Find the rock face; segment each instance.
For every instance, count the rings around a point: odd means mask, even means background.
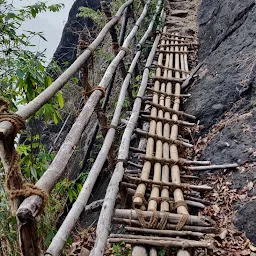
[[[76,48],[78,40],[79,31],[82,31],[85,27],[90,29],[94,25],[91,19],[87,18],[87,19],[75,16],[79,13],[79,7],[89,7],[97,11],[100,7],[100,0],[76,0],[70,10],[68,20],[64,28],[61,40],[59,46],[54,54],[54,58],[61,67],[68,66],[73,63],[76,58]],[[66,62],[68,64],[62,64]]]
[[[212,162],[217,164],[237,162],[242,165],[246,163],[251,164],[256,161],[256,141],[255,137],[256,133],[256,89],[256,19],[256,4],[254,0],[241,1],[231,0],[202,0],[199,7],[198,17],[199,29],[199,62],[204,61],[204,64],[199,73],[199,78],[192,86],[189,91],[193,96],[185,103],[185,111],[198,117],[204,126],[201,135],[206,134],[209,129],[223,119],[227,121],[223,128],[209,143],[202,155],[203,159],[211,160]],[[254,200],[243,205],[238,209],[236,225],[240,229],[246,232],[249,239],[256,243],[255,229],[256,221],[254,214],[256,208]],[[245,173],[241,174],[238,170],[234,176],[237,179],[244,178]],[[250,174],[248,179],[253,182],[255,187],[255,176],[251,178]],[[243,185],[236,182],[237,189],[242,189]]]

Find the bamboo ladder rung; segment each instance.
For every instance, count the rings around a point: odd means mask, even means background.
[[[185,117],[190,118],[195,120],[196,118],[196,117],[190,114],[188,114],[182,111],[174,110],[174,109],[163,106],[160,105],[152,102],[146,101],[145,103],[157,108],[163,110],[163,111],[172,113],[182,117]]]
[[[189,190],[204,191],[208,191],[212,190],[212,187],[205,185],[191,185],[186,183],[182,183],[178,184],[172,182],[168,182],[160,181],[160,182],[148,179],[143,179],[134,177],[126,176],[124,177],[128,179],[129,180],[134,181],[138,183],[146,183],[152,185],[157,185],[161,187],[169,187],[169,188],[171,191],[176,188],[179,188],[183,190]]]
[[[154,93],[158,93],[156,94],[162,95],[166,97],[182,97],[186,98],[191,97],[191,94],[176,94],[178,95],[174,94],[169,94],[165,92],[160,92],[162,91],[155,90],[149,87],[147,87],[147,90],[152,92]]]
[[[137,128],[133,131],[138,134],[147,138],[149,137],[152,138],[157,141],[158,140],[163,141],[161,142],[166,142],[170,144],[174,144],[173,143],[181,145],[187,147],[192,148],[193,146],[192,144],[182,141],[178,140],[174,140],[167,138],[163,136],[158,135],[143,131],[143,130]]]
[[[201,233],[207,234],[216,233],[218,230],[217,231],[215,227],[213,227],[198,226],[184,225],[181,231],[203,232]],[[126,218],[122,218],[114,217],[113,220],[114,223],[118,224],[122,224],[131,225],[134,227],[141,227],[141,223],[137,220]],[[166,229],[169,230],[176,230],[176,226],[175,224],[167,223],[166,225]]]
[[[174,82],[181,83],[185,81],[186,79],[177,78],[173,77],[167,77],[159,76],[155,76],[150,78],[154,81],[165,82]]]
[[[187,122],[186,121],[176,120],[164,118],[154,117],[149,116],[145,115],[141,115],[141,118],[147,120],[152,120],[159,121],[165,124],[165,123],[174,124],[186,126],[194,126],[197,124],[193,123]]]
[[[182,165],[180,166],[189,165],[201,165],[208,164],[210,168],[211,166],[211,162],[209,161],[197,161],[189,160],[182,158],[177,159],[168,158],[170,159],[163,158],[153,157],[155,156],[149,157],[145,155],[143,155],[139,157],[144,161],[148,161],[154,163],[158,162],[159,163],[162,165]],[[202,166],[205,168],[208,166]]]

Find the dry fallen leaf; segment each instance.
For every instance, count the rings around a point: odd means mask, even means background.
[[[250,250],[254,252],[256,252],[256,247],[254,246],[250,243],[249,246]]]
[[[254,184],[251,180],[247,185],[248,191],[252,190],[254,186]]]
[[[216,216],[220,211],[220,209],[218,205],[216,204],[212,206],[215,213],[214,215]]]
[[[228,230],[226,229],[222,229],[220,234],[219,235],[219,236],[222,240],[225,239],[228,232]]]

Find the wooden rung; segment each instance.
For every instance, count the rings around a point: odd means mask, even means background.
[[[133,152],[145,154],[146,152],[146,151],[138,148],[132,147],[130,147],[129,150]]]
[[[166,82],[172,82],[183,83],[186,79],[181,78],[167,77],[157,76],[155,76],[151,78],[153,81]]]
[[[200,226],[207,227],[215,226],[217,224],[210,217],[202,216],[189,215],[187,219],[185,224],[190,225]],[[170,213],[157,211],[158,212],[148,211],[141,211],[141,214],[147,219],[151,217],[152,215],[157,214],[160,218],[167,214],[168,219],[168,223],[172,223],[176,224],[180,222],[180,221],[183,217],[183,214]],[[133,220],[138,218],[136,210],[126,209],[116,209],[114,215],[118,218],[127,218]]]
[[[162,68],[163,69],[175,71],[184,73],[185,74],[190,74],[190,72],[188,71],[183,70],[169,67],[163,66],[165,65],[155,64],[150,65],[155,68]],[[153,83],[152,85],[154,85]]]
[[[141,115],[141,118],[147,120],[152,120],[159,121],[163,123],[175,124],[180,125],[189,126],[193,126],[196,124],[194,123],[190,123],[185,121],[177,120],[178,121],[171,119],[156,117],[154,117],[146,115]]]
[[[233,168],[237,168],[239,165],[236,163],[232,164],[230,164],[218,165],[202,166],[196,166],[183,167],[186,169],[194,171],[198,171],[211,170],[222,169]]]
[[[150,100],[154,99],[153,98],[153,96],[145,96],[147,97],[143,97],[142,100],[144,102]]]
[[[149,115],[150,115],[150,111],[146,111],[142,110],[144,111],[140,111],[140,114]]]
[[[124,241],[125,243],[138,244],[143,244],[144,241],[146,246],[147,245],[162,247],[172,247],[191,248],[201,248],[199,247],[205,248],[209,248],[213,247],[212,242],[206,241],[202,241],[190,240],[182,238],[161,237],[147,236],[136,235],[118,234],[111,234],[109,239],[108,240],[109,243],[116,243]]]
[[[177,237],[184,236],[189,236],[202,238],[206,235],[204,233],[200,232],[186,231],[168,230],[159,230],[142,228],[132,227],[127,226],[126,225],[125,230],[129,232],[145,233],[163,236],[163,235],[170,236],[179,236]],[[213,237],[216,235],[212,234]]]
[[[136,184],[132,184],[127,182],[121,182],[120,185],[126,188],[130,188],[135,189],[137,188],[137,185]]]
[[[181,240],[179,241],[172,241],[165,238],[164,238],[161,240],[156,240],[151,238],[151,240],[147,239],[143,239],[133,238],[134,239],[121,237],[119,238],[109,238],[108,241],[110,243],[120,243],[122,242],[130,244],[151,246],[158,247],[169,247],[188,248],[212,248],[213,244],[209,242],[195,241],[189,240],[189,242],[185,243],[185,242]]]
[[[181,175],[181,178],[188,179],[201,179],[197,176],[191,175]]]
[[[142,168],[143,166],[144,165],[137,164],[133,162],[130,161],[126,162],[130,165],[134,166],[138,168]]]
[[[205,208],[205,205],[210,205],[211,203],[209,201],[199,198],[187,196],[184,196],[185,202],[188,206],[190,206],[200,208],[202,209]],[[136,191],[136,190],[131,188],[127,188],[127,193],[133,196],[135,195]],[[150,193],[145,193],[145,197],[148,198],[150,197]],[[175,201],[173,200],[175,199],[170,197],[170,200]],[[134,170],[130,170],[128,171],[132,171]]]
[[[183,43],[173,44],[175,43],[163,44],[159,45],[159,47],[169,47],[180,46],[178,47],[187,46],[198,46],[198,43],[194,43],[193,42],[189,43]],[[182,40],[180,40],[180,42],[185,42]],[[174,40],[177,41],[177,40],[178,39]]]
[[[147,138],[150,137],[154,139],[155,140],[159,140],[163,142],[165,142],[171,144],[175,144],[180,145],[191,148],[193,147],[193,145],[179,140],[172,140],[167,138],[163,136],[157,136],[159,135],[149,133],[137,128],[137,129],[134,130],[134,132]]]
[[[137,178],[135,177],[125,176],[126,179],[139,183],[144,183],[152,185],[156,185],[158,186],[165,187],[165,186],[170,188],[170,190],[173,190],[178,188],[183,190],[187,190],[204,191],[211,191],[212,189],[212,187],[205,185],[191,185],[186,183],[182,183],[178,184],[172,182],[154,181],[155,180]]]
[[[182,229],[183,231],[187,230],[188,231],[199,232],[208,233],[206,234],[215,233],[219,231],[215,229],[217,228],[212,227],[194,226],[184,225]],[[141,223],[137,220],[132,220],[128,218],[118,218],[114,217],[113,220],[114,223],[121,224],[131,225],[133,226],[140,227],[141,225]],[[176,230],[176,225],[174,224],[167,223],[166,225],[166,229],[171,230]]]
[[[179,38],[194,39],[194,37],[192,36],[186,36],[178,35],[170,33],[162,33],[164,32],[160,33],[165,36],[178,37]]]
[[[210,167],[211,162],[209,161],[197,161],[189,160],[181,158],[180,157],[178,161],[176,161],[172,159],[167,159],[154,157],[150,157],[143,155],[139,157],[144,161],[148,161],[154,163],[160,163],[162,165],[174,165],[176,164],[181,166],[192,165],[203,165],[208,164]],[[205,167],[204,165],[203,167]]]
[[[163,53],[167,53],[168,54],[175,53],[179,54],[177,53],[182,54],[187,54],[195,51],[177,51],[173,50],[175,51],[167,50],[159,50],[156,52]]]
[[[190,72],[189,71],[185,71],[180,69],[173,68],[164,66],[165,65],[155,64],[150,65],[155,68],[162,68],[163,69],[175,71],[184,73],[185,74],[190,74]],[[152,85],[154,85],[153,83]]]
[[[160,95],[164,95],[166,97],[173,97],[171,98],[176,97],[183,97],[188,98],[186,97],[191,97],[191,94],[179,94],[181,95],[175,94],[171,94],[164,92],[158,91],[160,90],[155,90],[149,87],[146,88],[146,89],[151,92],[156,93]]]
[[[169,112],[175,114],[179,116],[187,117],[195,120],[196,118],[196,117],[190,114],[188,114],[182,111],[178,111],[174,110],[171,108],[166,107],[159,104],[154,103],[149,101],[146,101],[145,103],[157,108],[162,110],[166,112]]]
[[[187,16],[189,12],[187,11],[189,10],[172,10],[170,13],[171,16],[176,16],[174,17],[178,16],[178,17],[182,16],[182,18]]]
[[[181,42],[187,44],[191,43],[189,42],[194,43],[191,41],[185,41],[186,39],[185,40],[179,39],[172,39],[168,37],[162,36],[162,39],[165,39],[170,41]],[[162,45],[165,46],[165,44]],[[161,47],[161,45],[158,46]]]
[[[126,169],[125,172],[125,174],[137,174],[141,173],[141,170],[135,169],[137,170],[132,170]]]

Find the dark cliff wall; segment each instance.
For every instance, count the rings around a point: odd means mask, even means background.
[[[80,17],[76,17],[77,13],[79,13],[79,7],[89,7],[95,10],[100,9],[100,0],[76,0],[70,10],[68,20],[64,28],[61,40],[54,54],[54,60],[56,60],[61,67],[68,66],[73,63],[76,58],[76,48],[78,40],[79,31],[82,31],[85,27],[91,29],[94,25],[91,19],[88,18],[86,19]],[[69,63],[67,65],[63,65],[64,61]]]
[[[256,176],[255,174],[256,168],[255,164],[256,160],[256,91],[256,4],[254,0],[241,1],[233,0],[202,0],[200,4],[198,13],[199,33],[199,62],[204,60],[204,64],[199,73],[199,77],[189,90],[193,96],[185,103],[185,111],[195,115],[201,120],[201,124],[204,126],[201,135],[206,134],[212,126],[221,120],[226,122],[220,132],[216,134],[208,144],[201,157],[217,164],[234,162],[238,162],[243,168],[233,172],[233,188],[240,190],[244,188],[251,180],[255,185],[248,193],[247,202],[244,202],[237,206],[237,217],[236,224],[239,229],[246,231],[248,238],[256,243],[256,221],[254,215],[256,207],[256,201],[250,198],[256,195]]]

